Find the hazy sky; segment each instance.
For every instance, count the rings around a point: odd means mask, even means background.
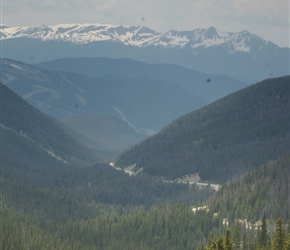
[[[212,26],[224,31],[232,31],[237,32],[245,29],[279,45],[289,47],[289,0],[177,0],[146,0],[142,1],[138,0],[1,0],[1,15],[2,23],[18,26],[38,26],[43,24],[50,25],[64,23],[98,23],[132,25],[137,26],[144,25],[159,32],[163,32],[171,29],[180,30],[191,30],[197,28],[206,28]]]

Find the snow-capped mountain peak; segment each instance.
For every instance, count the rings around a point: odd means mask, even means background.
[[[163,33],[157,32],[144,26],[127,26],[95,23],[93,24],[62,24],[50,26],[26,27],[15,27],[7,25],[0,26],[0,30],[1,40],[20,37],[38,39],[44,41],[55,40],[79,44],[83,44],[102,41],[117,42],[136,47],[144,47],[148,46],[172,48],[181,48],[188,47],[196,51],[197,50],[220,46],[224,48],[228,53],[241,52],[250,52],[254,46],[260,48],[268,44],[264,39],[253,34],[245,30],[241,32],[225,32],[212,27],[205,29],[197,29],[189,31],[179,31],[173,30]]]
[[[38,39],[45,41],[52,40],[57,40],[81,44],[100,41],[115,41],[136,46],[138,46],[156,36],[158,33],[144,26],[134,27],[136,26],[127,26],[104,24],[94,23],[96,24],[62,24],[50,26],[46,26],[44,25],[36,27],[23,27],[1,26],[1,39],[17,38],[22,37]]]

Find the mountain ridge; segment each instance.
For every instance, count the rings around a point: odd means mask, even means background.
[[[39,64],[33,66],[9,59],[2,59],[2,82],[7,85],[34,105],[46,113],[59,116],[69,113],[80,114],[84,111],[88,112],[107,113],[120,117],[120,113],[116,109],[121,110],[129,120],[139,127],[156,130],[181,115],[191,111],[248,85],[234,79],[221,76],[201,73],[182,68],[174,65],[151,65],[129,59],[87,58],[70,58],[62,60]],[[141,121],[137,123],[132,120],[133,110],[136,116],[140,111],[131,109],[142,101],[142,111],[155,100],[155,112],[151,108],[149,113],[156,115],[143,119],[148,111],[140,115]],[[62,104],[61,109],[58,107],[57,113],[51,113],[49,106],[56,105],[55,101],[59,101],[61,89],[67,89],[65,95],[67,100]],[[156,109],[161,109],[163,114],[162,119],[166,118],[166,122],[160,122],[160,113],[156,114]],[[142,126],[148,122],[148,118],[157,125],[146,127]],[[89,106],[91,102],[97,105],[93,108]],[[131,115],[128,110],[132,110]]]
[[[24,166],[31,158],[39,160],[40,156],[39,155],[44,155],[45,163],[42,164],[50,166],[54,165],[50,161],[56,161],[60,165],[80,165],[91,164],[101,160],[95,151],[86,147],[66,133],[64,129],[51,117],[42,113],[31,105],[5,85],[1,84],[1,99],[0,106],[1,112],[0,116],[1,120],[1,136],[3,136],[3,141],[1,140],[1,152],[4,158],[8,157],[13,159],[13,161],[18,160],[19,162],[24,161],[18,165]],[[37,157],[28,154],[34,151],[40,152]],[[19,149],[19,153],[14,154],[10,152],[17,152]],[[29,168],[29,163],[27,167]]]
[[[110,75],[112,75],[132,78],[143,77],[165,81],[180,86],[191,93],[198,94],[198,96],[208,103],[216,100],[220,98],[220,91],[225,91],[225,93],[229,93],[241,88],[248,86],[248,84],[230,77],[204,73],[182,67],[177,65],[164,63],[156,64],[150,64],[127,58],[116,59],[104,57],[95,58],[87,57],[81,57],[79,58],[65,58],[39,63],[33,64],[34,66],[49,70],[57,71],[72,72],[93,77],[104,77]],[[220,87],[224,84],[227,87]]]
[[[275,48],[279,46],[256,35],[246,30],[239,32],[230,32],[222,31],[212,27],[201,29],[199,28],[191,30],[185,31],[170,30],[162,33],[155,31],[145,26],[130,26],[103,24],[96,23],[86,24],[74,23],[76,24],[61,24],[48,26],[44,25],[33,27],[1,26],[1,40],[23,37],[39,39],[43,41],[56,40],[64,41],[79,44],[94,42],[107,41],[120,42],[126,45],[130,45],[138,47],[144,47],[151,46],[181,48],[190,46],[193,50],[199,48],[207,48],[213,46],[225,46],[229,53],[238,52],[250,52],[251,48],[250,43],[252,39],[259,45],[258,50],[268,46]]]
[[[132,110],[131,115],[139,115],[134,105],[139,102],[143,101],[142,109],[153,105],[152,101],[160,102],[160,97],[163,104],[163,111],[170,104],[170,110],[163,114],[163,117],[171,117],[177,110],[180,115],[180,107],[184,107],[184,102],[190,105],[185,109],[189,111],[196,106],[204,105],[205,101],[184,89],[162,79],[155,79],[144,76],[135,76],[131,78],[125,76],[111,75],[105,75],[97,78],[68,72],[53,71],[42,69],[23,63],[8,59],[2,59],[2,82],[8,86],[44,112],[58,117],[66,115],[87,113],[108,114],[119,117],[120,115],[116,108],[126,113],[126,118],[130,117],[124,108]],[[49,107],[60,101],[60,95],[66,97],[65,103],[62,101],[61,106],[58,106],[57,112]],[[158,127],[164,126],[164,123],[158,122]],[[206,75],[204,75],[203,81],[206,81]],[[155,106],[160,109],[160,104]],[[146,122],[145,117],[141,122]],[[150,96],[152,102],[148,102]],[[89,106],[91,102],[95,106]],[[145,113],[138,117],[144,117]],[[160,120],[156,114],[156,119]],[[154,129],[153,126],[148,128]],[[97,66],[94,70],[98,70]]]
[[[116,166],[120,167],[135,166],[136,171],[142,167],[145,173],[166,178],[173,179],[189,174],[198,173],[202,180],[211,181],[220,183],[249,170],[279,156],[289,150],[289,130],[290,124],[289,103],[290,85],[289,76],[284,77],[268,79],[238,91],[204,107],[178,118],[159,132],[124,152],[116,161]]]

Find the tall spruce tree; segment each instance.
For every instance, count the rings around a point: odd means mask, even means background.
[[[233,240],[234,242],[235,250],[240,250],[241,248],[241,227],[239,222],[236,222],[234,230]]]
[[[290,250],[290,232],[289,232],[287,240],[285,242],[283,250]],[[288,226],[288,232],[289,230],[289,224]]]
[[[266,215],[264,211],[262,219],[262,223],[259,237],[259,245],[265,247],[267,246],[268,240],[268,232],[267,228]]]
[[[283,250],[284,245],[285,241],[285,229],[284,224],[282,218],[279,218],[276,223],[276,226],[274,236],[272,247],[272,250]]]
[[[232,239],[231,240],[230,230],[228,229],[226,233],[226,236],[224,240],[224,250],[232,250],[234,249],[234,245]]]
[[[206,250],[224,250],[223,238],[222,237],[218,237],[215,241],[212,241],[211,246],[206,248]]]
[[[214,242],[213,240],[210,246],[205,249],[207,250],[232,250],[234,249],[234,245],[230,234],[230,230],[228,229],[225,237],[218,237]]]

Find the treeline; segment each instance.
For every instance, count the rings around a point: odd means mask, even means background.
[[[69,221],[66,223],[53,223],[48,220],[40,220],[36,218],[32,218],[23,213],[14,213],[6,209],[1,211],[1,221],[3,232],[1,235],[1,249],[59,249],[196,249],[202,239],[206,239],[210,231],[214,230],[218,233],[224,233],[218,229],[222,222],[218,219],[214,219],[213,214],[208,214],[204,211],[193,213],[189,207],[180,204],[172,206],[163,206],[152,209],[148,211],[142,208],[137,208],[129,214],[121,215],[117,215],[113,212],[100,215],[93,219],[85,220]]]
[[[72,168],[68,171],[47,173],[45,177],[47,181],[43,183],[33,177],[31,173],[23,178],[18,170],[14,173],[5,171],[1,173],[1,239],[2,249],[204,249],[211,246],[211,240],[226,234],[226,230],[230,229],[234,249],[270,250],[274,243],[274,229],[272,225],[276,213],[281,215],[288,207],[289,193],[286,188],[288,184],[289,154],[244,176],[251,179],[246,184],[251,190],[246,194],[242,188],[240,196],[247,199],[248,195],[252,203],[239,204],[244,200],[238,197],[236,203],[234,190],[230,188],[231,183],[220,190],[215,197],[216,203],[194,213],[189,205],[194,204],[203,204],[205,198],[211,193],[208,189],[196,190],[193,185],[191,189],[185,185],[165,183],[157,179],[144,175],[131,177],[104,164],[97,164],[90,167]],[[265,217],[257,216],[265,211],[260,205],[260,200],[265,201],[269,198],[268,193],[275,196],[272,208],[264,213]],[[267,220],[266,233],[266,247],[259,240],[264,229]],[[289,226],[282,223],[286,236]],[[284,221],[289,220],[288,213],[285,213]],[[254,223],[257,217],[262,223]],[[246,209],[244,213],[238,214],[242,209]]]
[[[19,249],[107,249],[170,249],[175,250],[182,249],[211,250],[215,249],[222,250],[290,250],[290,229],[281,218],[278,219],[274,228],[266,223],[266,217],[263,217],[261,224],[257,227],[248,228],[245,224],[238,222],[234,223],[228,226],[224,224],[221,218],[214,216],[214,213],[204,210],[193,212],[190,207],[180,204],[175,205],[165,205],[148,210],[141,208],[136,208],[128,214],[119,215],[113,210],[105,212],[91,219],[79,220],[70,220],[64,223],[52,222],[48,220],[42,220],[36,217],[32,217],[22,213],[6,209],[1,209],[0,222],[2,226],[2,230],[0,238],[1,246],[2,250]],[[227,235],[222,237],[219,235]]]
[[[172,203],[181,202],[189,205],[200,203],[209,197],[214,192],[209,189],[200,189],[182,184],[165,183],[161,180],[144,175],[132,177],[121,171],[117,171],[104,163],[96,164],[92,166],[79,168],[70,167],[55,169],[50,169],[46,168],[33,171],[29,169],[19,169],[17,162],[9,162],[3,157],[3,163],[5,164],[2,168],[0,181],[1,187],[2,200],[6,206],[31,215],[35,215],[55,221],[64,221],[75,219],[91,218],[99,214],[99,204],[117,207],[122,212],[128,210],[136,206],[142,206],[148,209],[154,206],[164,203]]]

